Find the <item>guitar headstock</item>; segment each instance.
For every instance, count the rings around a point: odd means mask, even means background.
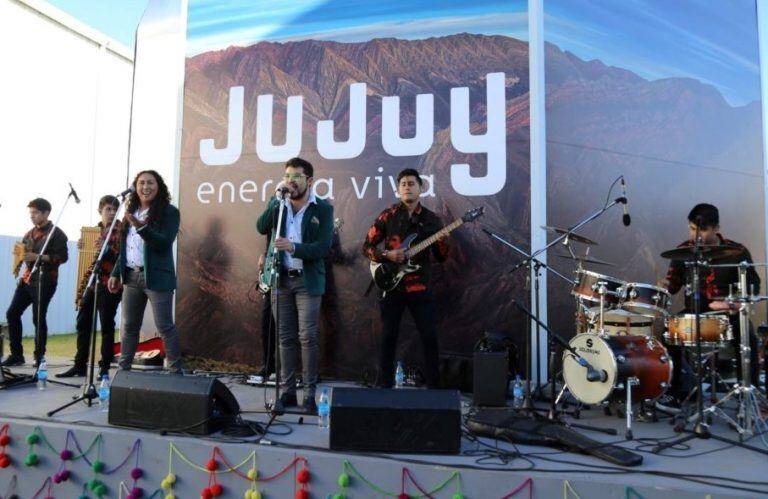
[[[469,210],[462,216],[462,221],[466,223],[471,222],[475,220],[484,214],[484,207],[481,206],[476,208]]]

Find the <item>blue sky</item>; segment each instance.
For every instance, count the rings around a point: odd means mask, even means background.
[[[675,76],[693,78],[716,87],[731,104],[740,105],[760,98],[759,63],[755,0],[734,0],[722,1],[700,0],[627,0],[613,1],[591,0],[548,0],[545,4],[545,35],[547,40],[585,59],[598,59],[607,64],[628,69],[650,80]]]
[[[149,2],[148,0],[46,0],[52,5],[92,27],[110,36],[132,49],[134,45],[135,32],[145,8]]]
[[[369,40],[373,37],[394,37],[412,39],[446,35],[464,31],[483,34],[502,34],[527,40],[527,0],[398,0],[376,1],[344,0],[295,0],[242,2],[237,0],[190,0],[188,35],[188,51],[190,55],[234,45],[245,46],[264,40],[285,41],[311,38],[349,42]]]
[[[729,0],[725,2],[706,0],[546,0],[545,39],[586,60],[598,59],[607,64],[628,69],[645,78],[690,77],[715,86],[731,104],[740,105],[760,98],[760,91],[755,0]],[[380,1],[338,0],[189,0],[190,7],[188,51],[189,55],[234,45],[247,45],[263,40],[284,41],[309,38],[342,41],[361,41],[376,37],[424,38],[466,31],[483,34],[502,34],[525,40],[527,36],[527,0],[397,0]],[[132,48],[134,31],[149,0],[48,0],[52,4]]]

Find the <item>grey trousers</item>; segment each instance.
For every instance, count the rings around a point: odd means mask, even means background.
[[[281,375],[286,393],[296,393],[296,372],[299,362],[298,353],[300,348],[303,367],[303,381],[305,388],[304,397],[314,397],[318,379],[319,363],[319,314],[322,295],[313,296],[307,293],[303,281],[303,277],[289,277],[283,274],[280,278],[280,286],[278,290],[279,298],[272,296],[273,314],[279,313],[278,334],[280,347]]]
[[[148,300],[152,308],[155,323],[162,338],[166,356],[166,366],[171,372],[180,373],[182,368],[181,363],[181,352],[177,329],[173,321],[172,312],[174,291],[155,291],[147,289],[143,272],[128,271],[123,280],[124,288],[122,298],[121,351],[119,362],[119,368],[123,370],[130,370],[139,340],[140,329],[142,324],[146,305]]]

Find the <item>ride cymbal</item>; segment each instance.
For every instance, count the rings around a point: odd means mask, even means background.
[[[699,245],[698,249],[701,253],[702,257],[706,259],[720,259],[738,256],[743,253],[743,248],[734,246],[724,245]],[[688,261],[693,261],[696,257],[696,246],[686,246],[662,252],[660,256],[666,259]]]
[[[541,228],[550,233],[561,235],[571,233],[568,237],[569,240],[579,242],[590,245],[598,245],[598,243],[584,236],[579,235],[575,233],[571,232],[567,229],[551,226],[541,226]]]
[[[585,256],[578,256],[578,255],[574,257],[570,255],[557,255],[558,257],[573,260],[584,263],[590,263],[599,265],[612,266],[616,264],[602,260],[592,257],[584,255]]]

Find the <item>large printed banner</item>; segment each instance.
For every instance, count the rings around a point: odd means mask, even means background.
[[[256,232],[255,223],[283,173],[284,161],[298,155],[314,164],[316,195],[330,201],[341,224],[328,267],[328,289],[323,303],[321,333],[322,367],[325,374],[354,378],[377,363],[381,330],[376,295],[363,296],[371,278],[360,248],[368,228],[380,211],[396,202],[395,176],[404,168],[417,168],[426,182],[421,202],[449,222],[478,205],[486,209],[478,223],[459,228],[450,238],[451,258],[432,272],[439,312],[436,318],[442,352],[468,353],[485,331],[493,330],[522,341],[521,318],[511,309],[510,297],[523,297],[524,275],[505,272],[518,259],[479,229],[481,223],[527,249],[530,219],[528,61],[526,2],[502,0],[458,1],[253,1],[230,7],[214,1],[190,0],[179,199],[182,216],[178,261],[179,279],[177,314],[187,353],[255,365],[261,364],[262,299],[257,289],[257,261],[268,241]],[[400,359],[413,366],[420,364],[420,344],[409,317],[403,323]]]

